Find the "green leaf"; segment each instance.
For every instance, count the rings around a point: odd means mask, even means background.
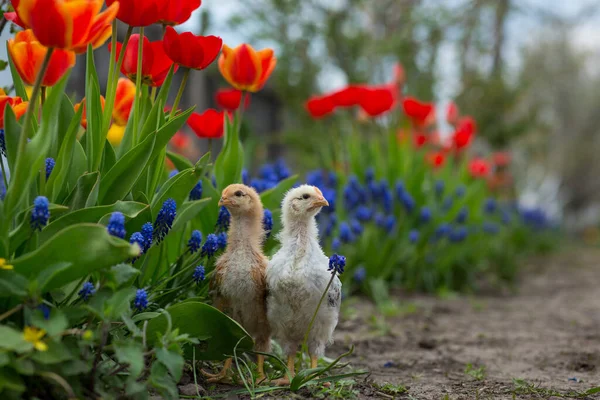
[[[36,277],[49,265],[61,262],[72,263],[71,267],[55,276],[46,286],[47,290],[51,290],[88,275],[95,271],[105,269],[138,255],[140,247],[131,245],[125,241],[110,235],[104,226],[93,224],[77,224],[63,230],[54,236],[35,251],[12,261],[14,271],[27,277]]]
[[[116,155],[113,147],[107,139],[104,146],[103,159],[102,157],[101,171],[103,175],[107,173],[114,165],[116,162]]]
[[[155,353],[158,360],[166,366],[169,372],[176,382],[180,380],[183,372],[184,362],[184,358],[180,354],[173,351],[170,351],[165,348],[156,348]]]
[[[40,240],[42,244],[60,231],[74,224],[81,223],[96,223],[104,217],[117,211],[123,213],[127,219],[134,219],[150,206],[145,204],[133,202],[118,201],[112,205],[91,207],[78,210],[67,214],[57,219],[46,226],[40,234]]]
[[[30,206],[23,215],[21,224],[9,234],[10,244],[9,250],[12,255],[19,247],[33,235],[30,220],[31,222],[31,212],[34,206]],[[51,219],[69,210],[68,207],[54,204],[50,204],[49,208]]]
[[[166,152],[168,159],[172,161],[176,169],[179,171],[194,167],[193,165],[188,159],[181,155],[168,151]]]
[[[1,351],[0,354],[0,367],[3,367],[9,364],[10,362],[10,358],[7,352],[5,351]]]
[[[100,97],[100,88],[94,60],[93,50],[91,46],[88,46],[86,58],[86,107],[87,117],[86,140],[86,152],[88,159],[88,171],[97,171],[100,165],[104,145],[106,138],[103,133],[102,124],[102,118],[103,112]]]
[[[77,184],[66,200],[67,203],[72,210],[77,210],[95,205],[98,195],[100,180],[100,172],[94,172],[92,173],[85,173],[78,179]]]
[[[69,360],[73,360],[73,355],[69,349],[64,343],[53,340],[48,340],[44,341],[48,344],[48,351],[36,351],[32,357],[33,360],[39,363],[49,365],[62,363]]]
[[[239,139],[238,124],[238,117],[236,114],[233,124],[226,115],[225,118],[225,143],[215,162],[215,174],[218,188],[223,189],[227,186],[234,183],[240,183],[241,181],[244,162],[244,154],[242,145]]]
[[[7,367],[3,367],[5,368],[0,368],[0,393],[6,393],[7,391],[11,391],[19,393],[24,392],[26,389],[21,377],[14,370]],[[18,399],[18,396],[13,397]]]
[[[71,165],[69,169],[64,189],[57,196],[57,202],[64,204],[71,191],[75,188],[80,177],[87,172],[87,159],[83,147],[79,141],[76,141],[73,148],[72,159]]]
[[[152,151],[152,154],[150,158],[150,162],[154,160],[160,153],[166,147],[173,136],[185,123],[193,111],[195,106],[179,114],[175,117],[171,119],[157,131],[155,135],[156,139],[156,143]]]
[[[137,314],[131,319],[135,322],[143,321],[155,318],[161,315],[160,313],[156,312],[142,312],[144,313]]]
[[[114,288],[117,288],[132,281],[140,272],[139,270],[135,268],[128,264],[120,264],[113,266],[110,270],[110,280]]]
[[[179,329],[180,334],[187,334],[193,338],[209,338],[200,345],[196,346],[196,358],[202,360],[222,360],[233,354],[233,350],[237,343],[243,338],[238,347],[239,352],[253,349],[253,341],[249,335],[238,323],[215,308],[206,304],[197,302],[186,302],[174,305],[166,309],[171,317],[173,329]],[[166,333],[168,322],[164,314],[149,321],[146,332],[148,342],[152,345],[158,342],[158,335]],[[185,348],[185,355],[188,360],[192,358],[192,349],[190,345]]]
[[[116,318],[124,314],[129,314],[130,310],[130,304],[134,297],[136,293],[136,289],[133,287],[127,287],[129,288],[124,288],[118,291],[106,302],[104,310],[104,314],[109,318]]]
[[[210,203],[211,199],[209,198],[205,198],[203,199],[186,203],[185,202],[178,212],[171,231],[177,232],[177,231],[185,229],[187,223],[200,213],[200,211],[206,207]]]
[[[29,281],[24,277],[18,274],[13,273],[13,271],[0,270],[0,297],[10,297],[11,295],[23,299],[28,296],[28,291]]]
[[[71,263],[63,262],[59,262],[52,265],[47,266],[30,284],[30,290],[32,293],[36,293],[36,289],[43,294],[47,284],[52,281],[52,279],[69,268],[73,267]]]
[[[158,392],[162,396],[168,400],[175,400],[179,398],[176,382],[171,378],[165,365],[159,362],[155,362],[152,366],[150,375],[149,382]]]
[[[65,315],[62,311],[57,308],[52,308],[49,317],[46,321],[43,314],[40,310],[36,310],[32,315],[31,321],[33,325],[41,329],[45,330],[48,336],[53,337],[61,335],[68,327],[68,321]]]
[[[115,354],[119,362],[125,364],[129,364],[129,372],[132,377],[136,378],[140,375],[144,368],[144,363],[143,348],[141,344],[135,341],[130,340],[126,342],[115,344]]]
[[[280,208],[282,202],[285,195],[294,185],[298,181],[298,177],[299,176],[295,175],[279,182],[276,187],[270,189],[265,191],[260,194],[261,200],[265,209],[276,210]]]
[[[156,136],[150,136],[142,142],[120,158],[111,170],[102,178],[99,196],[99,204],[109,204],[122,199],[130,192],[134,184],[139,178],[150,160],[152,151],[155,146],[155,140]]]
[[[156,217],[164,202],[165,201],[170,198],[176,201],[179,208],[189,196],[189,194],[192,189],[197,183],[201,176],[202,171],[198,171],[193,169],[189,169],[180,172],[163,184],[158,193],[154,197],[151,204],[151,208],[153,217]]]
[[[35,365],[31,360],[22,358],[16,358],[13,363],[13,365],[16,371],[21,375],[32,376],[35,372]]]
[[[6,155],[8,163],[9,170],[13,170],[18,150],[18,144],[22,129],[21,124],[16,119],[16,117],[11,107],[5,107],[4,112],[4,122]]]
[[[60,148],[68,132],[71,125],[76,114],[74,108],[74,106],[69,97],[65,92],[62,96],[61,104],[58,116],[58,123],[57,136],[56,141],[52,144],[50,149],[49,156],[56,159]]]
[[[0,325],[0,336],[2,339],[0,342],[0,348],[13,351],[20,353],[28,351],[33,349],[33,345],[25,340],[22,332],[17,331],[5,325]]]

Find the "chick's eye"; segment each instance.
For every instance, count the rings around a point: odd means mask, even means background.
[[[237,191],[233,194],[237,197],[239,197],[243,196],[243,192],[241,191]]]
[[[310,195],[309,194],[305,194],[301,197],[304,199],[305,199],[305,200],[310,198]]]

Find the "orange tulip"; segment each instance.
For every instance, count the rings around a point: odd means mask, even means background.
[[[223,44],[222,54],[219,59],[219,69],[224,78],[233,86],[239,90],[254,92],[261,90],[274,69],[277,61],[274,55],[273,50],[269,48],[258,51],[255,51],[249,44],[243,44],[233,49]]]
[[[125,130],[125,126],[121,126],[116,124],[112,124],[107,134],[107,140],[114,146],[118,146],[121,142],[124,136]]]
[[[28,85],[33,85],[38,74],[41,68],[48,49],[39,42],[34,35],[32,30],[25,30],[17,33],[14,39],[8,39],[8,51],[22,80]],[[42,81],[42,86],[52,86],[56,84],[68,70],[74,66],[76,61],[75,53],[71,51],[67,50],[56,49],[51,55],[50,62]]]
[[[101,12],[103,0],[24,0],[12,2],[18,17],[24,26],[31,28],[41,44],[47,47],[75,50],[82,53],[89,43],[97,47],[111,35],[107,33],[107,28],[115,18],[119,9],[119,3],[112,3],[105,11]]]
[[[87,129],[87,116],[86,103],[86,99],[84,98],[81,102],[74,105],[74,109],[76,113],[82,105],[83,107],[81,123],[81,124],[84,129]],[[105,104],[105,100],[103,96],[100,96],[100,99],[102,110],[104,110]]]
[[[132,107],[135,96],[135,84],[126,78],[119,78],[116,91],[114,108],[112,112],[112,115],[114,123],[121,126],[125,126],[127,124]]]
[[[0,129],[4,129],[4,114],[6,106],[9,105],[12,109],[18,121],[25,113],[28,106],[28,102],[23,102],[20,97],[14,97],[6,96],[3,90],[1,95],[0,93]]]

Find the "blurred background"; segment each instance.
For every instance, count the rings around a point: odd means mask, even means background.
[[[600,31],[600,0],[372,0],[204,0],[202,6],[181,29],[221,36],[230,47],[247,41],[257,48],[274,47],[278,60],[277,68],[264,90],[252,96],[247,119],[252,136],[245,138],[246,150],[256,164],[285,155],[293,169],[300,172],[319,166],[307,143],[314,146],[326,131],[326,124],[314,124],[304,107],[309,96],[340,88],[349,83],[382,83],[391,80],[393,66],[400,62],[406,74],[405,93],[437,104],[438,130],[442,136],[450,131],[443,118],[448,101],[455,101],[463,114],[473,115],[478,124],[477,149],[512,152],[515,183],[522,202],[534,206],[543,204],[548,213],[563,220],[565,227],[579,231],[600,222],[600,157],[600,137],[597,133],[600,121],[599,67]],[[197,112],[215,106],[214,92],[225,83],[214,65],[203,73],[193,74],[182,107],[197,104]],[[205,150],[203,141],[194,140],[186,151],[192,159]],[[70,90],[82,97],[84,79],[71,79]],[[1,86],[10,86],[10,72],[6,69],[0,72]],[[76,74],[84,74],[85,63],[78,61]],[[6,48],[1,47],[0,59],[6,59]],[[159,39],[160,31],[148,35]],[[10,35],[7,29],[4,33],[5,41]],[[98,50],[97,57],[107,56]]]

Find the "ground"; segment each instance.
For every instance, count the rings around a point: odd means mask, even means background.
[[[347,359],[353,368],[370,370],[369,376],[355,378],[353,384],[325,389],[304,390],[298,395],[283,393],[271,394],[269,398],[346,398],[453,399],[515,399],[600,398],[600,394],[584,395],[585,391],[600,385],[600,250],[592,249],[570,248],[550,256],[533,258],[524,263],[523,272],[515,292],[486,291],[475,296],[438,297],[400,294],[396,297],[398,306],[392,316],[383,317],[375,306],[365,299],[351,299],[346,303],[343,317],[336,332],[336,343],[327,350],[330,357],[344,353],[352,343],[356,351]]]

